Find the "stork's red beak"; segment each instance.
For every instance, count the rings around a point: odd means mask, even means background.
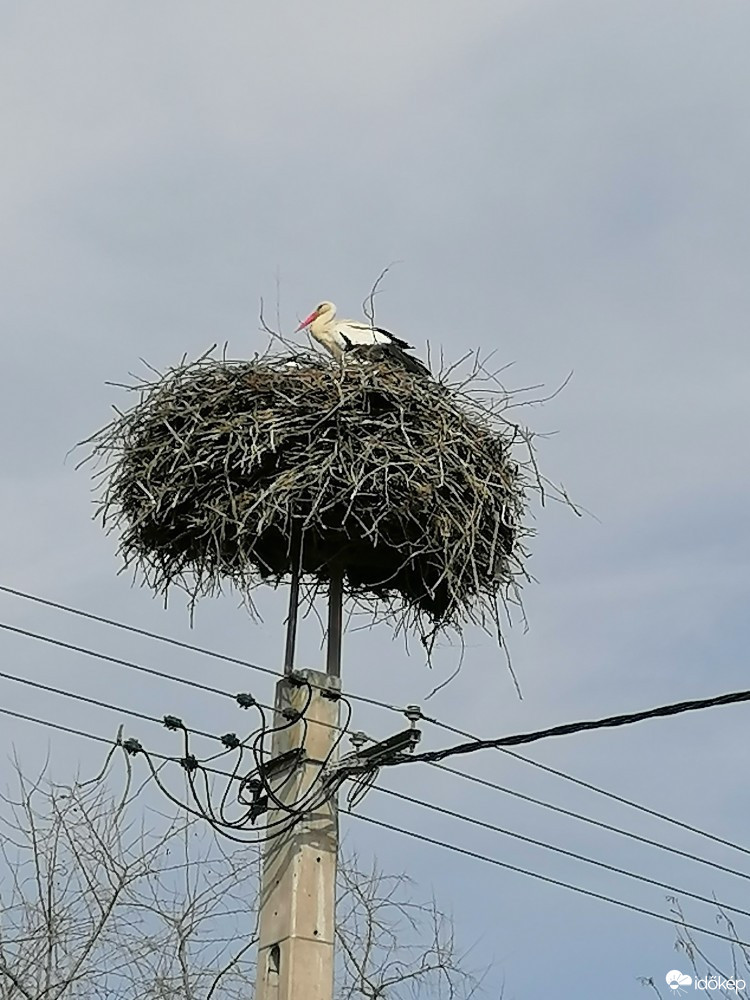
[[[314,311],[296,328],[295,333],[305,328],[317,318],[318,314],[317,310]]]

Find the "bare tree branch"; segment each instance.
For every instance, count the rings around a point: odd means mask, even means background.
[[[132,996],[193,1000],[243,1000],[252,994],[258,933],[258,897],[260,854],[257,846],[240,844],[230,852],[209,826],[185,814],[166,818],[135,795],[110,792],[107,769],[93,781],[56,784],[43,773],[31,782],[16,765],[16,794],[0,796],[0,821],[4,830],[0,852],[0,1000],[132,1000]],[[366,870],[356,856],[340,865],[337,938],[339,950],[337,1000],[418,1000],[470,1000],[482,980],[466,968],[466,955],[458,952],[452,923],[434,902],[414,902],[411,881],[404,875],[386,875],[375,864]],[[128,766],[124,778],[129,790],[131,774]]]

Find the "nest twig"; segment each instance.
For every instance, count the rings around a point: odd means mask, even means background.
[[[354,359],[341,368],[314,354],[302,352],[263,356],[239,363],[209,356],[177,366],[155,380],[134,385],[140,400],[90,439],[91,457],[102,461],[98,515],[120,535],[119,553],[127,566],[140,570],[151,587],[166,594],[175,584],[187,590],[193,599],[219,591],[229,581],[246,594],[261,583],[277,584],[290,574],[298,540],[303,580],[314,587],[327,582],[332,564],[344,565],[346,594],[378,618],[386,609],[397,627],[418,628],[423,636],[462,627],[469,621],[499,629],[498,604],[525,574],[523,539],[532,532],[523,524],[528,490],[539,484],[528,435],[502,415],[513,402],[476,363],[469,377],[458,382],[454,368],[437,380],[420,377],[383,358]]]

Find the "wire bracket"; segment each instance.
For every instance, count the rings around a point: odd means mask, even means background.
[[[404,754],[412,752],[421,739],[423,733],[413,725],[409,728],[384,740],[366,747],[362,746],[367,739],[365,733],[354,733],[350,741],[355,744],[355,751],[343,757],[328,769],[329,773],[336,774],[343,772],[352,774],[373,770],[382,766],[397,762]]]

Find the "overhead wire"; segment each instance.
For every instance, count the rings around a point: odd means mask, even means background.
[[[5,585],[0,584],[0,592],[150,638],[211,657],[259,671],[275,677],[282,676],[279,672],[247,660],[202,647],[65,604]],[[704,837],[746,853],[750,850],[711,833],[562,771],[512,751],[507,745],[495,747],[516,759],[635,809]],[[741,692],[732,695],[721,696],[717,699],[705,699],[700,702],[685,702],[655,710],[650,710],[649,714],[635,713],[638,717],[652,717],[654,712],[662,714],[677,714],[669,709],[690,710],[694,707],[707,707],[711,704],[727,704],[737,700],[747,700],[750,692]],[[486,743],[471,733],[422,713],[421,719],[441,729],[466,737],[476,745]],[[397,706],[371,698],[346,692],[347,698],[401,713],[402,709]],[[562,727],[553,727],[553,729],[530,735],[536,739],[559,734]],[[198,682],[190,682],[185,679],[163,674],[169,679],[198,686]],[[227,696],[229,693],[208,689]],[[45,641],[52,641],[44,637],[38,636]],[[92,655],[104,655],[85,651]],[[615,720],[629,717],[618,716]],[[590,724],[567,724],[581,726]]]
[[[400,800],[461,821],[474,826],[533,845],[643,883],[667,890],[676,895],[684,896],[750,917],[750,911],[721,901],[715,898],[702,895],[605,862],[520,833],[460,812],[380,786],[373,786],[373,790]]]
[[[677,923],[685,928],[750,948],[750,943],[740,941],[735,937],[683,921],[679,921],[660,913],[530,870],[430,836],[396,826],[385,821],[347,810],[341,810],[353,818],[465,856],[551,884],[558,886],[588,897],[598,899],[628,910],[673,924]],[[110,746],[117,745],[117,741],[82,730],[5,708],[0,706],[1,714]],[[159,776],[151,761],[151,757],[179,764],[177,759],[149,751],[143,751],[156,780]],[[228,837],[243,843],[248,843],[243,838]]]
[[[723,865],[718,862],[713,862],[700,856],[662,843],[658,841],[594,818],[498,784],[483,778],[450,768],[441,764],[435,764],[438,768],[482,786],[490,788],[580,821],[601,829],[618,834],[634,841],[656,847],[661,850],[717,869],[741,878],[750,878],[746,873]],[[730,844],[730,846],[738,846],[738,850],[744,850],[737,845]]]
[[[155,669],[151,667],[59,639],[0,621],[0,630],[42,642],[70,651],[165,680],[236,701],[242,696],[195,680]],[[251,695],[253,704],[259,705],[269,711],[276,711],[273,707],[258,701]],[[327,728],[339,729],[339,726],[321,720],[320,725]]]
[[[347,714],[344,727],[336,727],[337,734],[324,760],[320,762],[318,776],[300,798],[290,804],[279,799],[273,787],[264,775],[264,740],[300,721],[303,727],[303,745],[308,726],[306,714],[312,700],[312,688],[303,677],[299,683],[307,688],[307,697],[304,705],[272,727],[268,726],[263,710],[264,706],[255,701],[253,705],[261,714],[261,726],[241,742],[235,736],[236,746],[228,746],[224,737],[186,726],[182,720],[174,716],[165,716],[160,719],[151,715],[27,678],[0,671],[0,678],[63,697],[176,730],[182,730],[185,742],[184,757],[179,761],[186,770],[192,795],[204,815],[208,810],[212,823],[219,822],[239,828],[250,815],[249,809],[238,819],[228,823],[223,813],[231,781],[240,780],[244,785],[257,773],[269,799],[277,809],[300,816],[316,793],[316,784],[338,747],[351,721],[351,703],[342,698]],[[189,746],[189,735],[196,735],[222,743],[227,749],[209,759],[211,760],[239,749],[237,761],[231,774],[216,768],[205,768],[205,762],[194,757]],[[231,779],[222,798],[220,821],[213,817],[208,789],[205,804],[199,802],[192,776],[192,766]],[[238,773],[242,761],[243,747],[249,743],[255,762],[255,770],[241,777]],[[158,776],[154,770],[154,778],[167,795],[167,790],[161,786]]]
[[[83,695],[27,678],[0,671],[0,678],[4,679],[86,704],[92,705],[145,721],[157,724],[164,727],[169,716],[165,716],[161,719],[134,709],[130,709],[99,700],[90,696]],[[221,737],[192,727],[188,727],[183,724],[179,727],[193,734],[212,740],[221,742]]]
[[[627,725],[653,718],[667,717],[692,711],[750,701],[750,689],[659,706],[639,712],[619,714],[596,720],[586,720],[563,724],[538,731],[485,740],[479,739],[428,716],[421,716],[424,720],[448,730],[471,737],[471,743],[415,755],[413,760],[436,760],[481,749],[502,749],[556,736]],[[211,657],[259,671],[275,677],[284,676],[281,672],[249,661],[154,632],[1,584],[1,592],[121,629]],[[402,709],[389,703],[346,691],[347,698],[401,713]],[[1,623],[0,627],[47,641],[53,640]],[[112,660],[137,669],[149,670],[123,661]],[[186,682],[186,679],[163,674],[171,679]],[[204,689],[224,694],[208,687]],[[199,687],[199,682],[189,682]],[[68,648],[77,648],[68,644]],[[91,652],[78,648],[82,652]]]
[[[49,729],[93,741],[112,748],[120,746],[130,754],[143,756],[151,772],[152,777],[162,793],[174,803],[196,817],[211,821],[203,812],[192,808],[172,794],[162,781],[158,771],[153,762],[154,759],[167,763],[179,764],[190,775],[190,771],[186,769],[183,760],[144,748],[139,742],[137,749],[132,748],[128,750],[128,741],[104,737],[91,732],[41,718],[0,706],[0,714],[13,718],[39,725]],[[247,838],[231,836],[224,830],[219,831],[230,839],[240,843],[261,843],[280,833],[279,828],[289,821],[283,817],[266,824],[262,831],[269,836],[260,835],[254,836],[250,842]],[[228,772],[197,762],[199,768],[206,772],[231,779],[236,777]],[[293,822],[298,821],[292,816]]]
[[[119,743],[114,739],[106,737],[60,723],[43,719],[2,706],[0,706],[0,714],[36,724],[54,730],[105,744],[111,747],[119,745],[126,749],[127,740]],[[154,751],[149,751],[152,757],[166,762],[181,763],[180,759]],[[205,767],[209,772],[226,777],[231,777],[230,773],[211,767]],[[134,753],[141,752],[143,748],[139,746],[138,750],[133,749]]]
[[[750,942],[738,940],[735,936],[729,935],[680,920],[634,904],[548,876],[454,844],[359,813],[342,810],[355,819],[408,837],[415,840],[433,845],[470,858],[572,891],[581,895],[600,900],[625,909],[685,928],[744,947],[750,948]]]
[[[278,678],[283,676],[282,672],[247,660],[194,644],[126,623],[14,588],[0,584],[0,592],[26,600],[135,634],[169,644],[173,646],[226,662],[245,667]],[[402,710],[398,706],[367,696],[343,692],[352,701],[356,701],[396,712],[400,714]],[[321,687],[311,682],[314,688]]]
[[[480,740],[472,734],[427,715],[420,715],[422,720],[442,729],[467,737],[472,742],[456,747],[405,756],[402,761],[417,760],[435,764],[446,757],[483,748],[498,749],[517,759],[666,822],[747,854],[750,850],[704,830],[512,751],[508,747],[549,737],[598,728],[617,726],[654,717],[661,717],[712,706],[750,700],[750,692],[742,691],[716,697],[672,704],[645,711],[579,723],[572,723],[530,733],[490,740]],[[258,664],[191,644],[6,586],[0,584],[0,591],[115,627],[276,676],[281,676],[278,672]],[[0,623],[2,629],[99,659],[222,696],[237,698],[229,692],[126,660],[4,623]],[[559,807],[558,811],[670,851],[667,846]],[[398,707],[371,698],[347,693],[345,697],[400,712]],[[555,808],[550,804],[496,785],[490,781],[489,785],[549,808]],[[454,771],[457,775],[475,780],[464,772]],[[701,859],[686,852],[676,852],[697,860]],[[72,695],[49,687],[54,693]],[[272,712],[271,706],[256,703]],[[216,737],[194,730],[199,735]]]
[[[498,751],[523,763],[572,783],[638,811],[717,843],[731,848],[745,854],[750,855],[750,849],[720,836],[608,790],[588,781],[576,777],[566,772],[504,747],[496,747]],[[512,790],[491,781],[484,779],[433,761],[433,765],[457,776],[524,799],[542,806],[564,812],[586,822],[598,822],[527,795]],[[424,720],[438,727],[470,739],[478,739],[473,734],[435,719],[423,716]],[[621,833],[626,832],[612,828]]]
[[[84,655],[163,679],[209,693],[224,697],[235,698],[230,692],[190,679],[162,671],[118,657],[113,656],[72,643],[6,623],[0,621],[0,629],[10,633],[16,634]]]
[[[105,744],[112,746],[115,742],[110,738],[104,737],[62,724],[40,719],[36,717],[0,706],[0,714],[41,725],[45,727]]]

